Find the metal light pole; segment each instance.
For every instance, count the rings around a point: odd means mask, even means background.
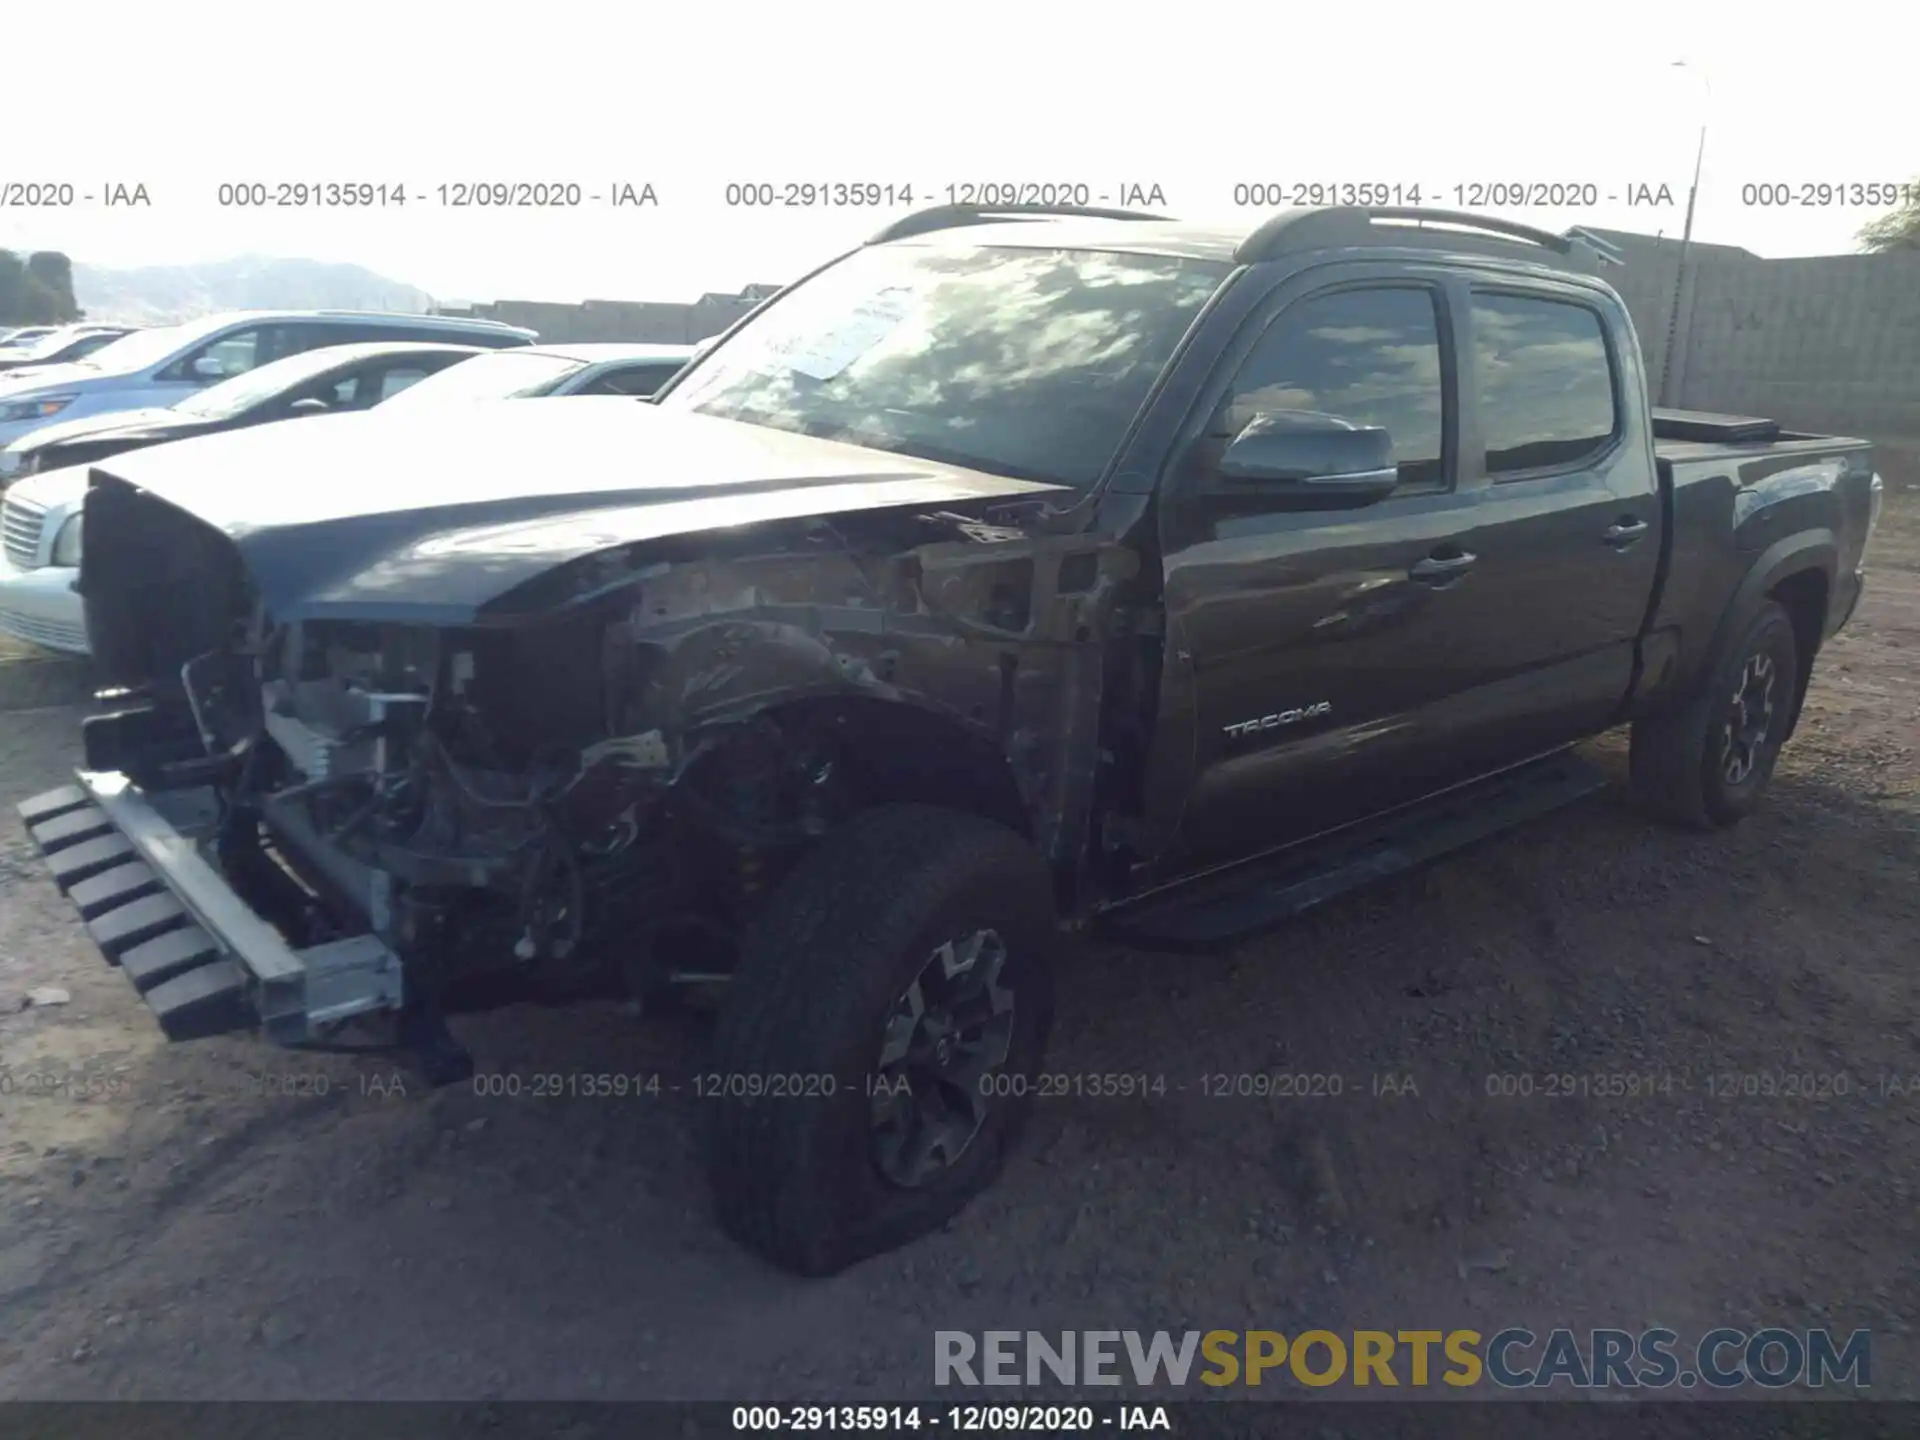
[[[1678,261],[1666,347],[1664,351],[1660,389],[1660,404],[1672,407],[1676,398],[1672,392],[1673,359],[1677,341],[1682,301],[1685,290],[1692,233],[1707,134],[1708,112],[1711,108],[1712,94],[1710,80],[1703,71],[1681,60],[1672,62],[1672,68],[1688,69],[1701,80],[1705,95],[1696,153],[1696,160],[1688,197]]]

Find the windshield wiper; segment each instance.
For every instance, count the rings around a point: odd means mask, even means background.
[[[722,418],[877,451],[977,471],[1007,478],[1073,489],[1080,488],[1055,475],[922,442],[904,440],[894,436],[877,434],[820,420],[749,411],[733,412],[721,410],[712,412]]]
[[[1053,485],[1067,485],[1061,478],[1030,469],[917,441],[906,441],[890,436],[873,436],[852,429],[822,432],[810,428],[805,432],[823,438],[857,445],[870,449],[1030,482]]]

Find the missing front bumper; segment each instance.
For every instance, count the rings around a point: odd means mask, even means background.
[[[119,773],[81,770],[75,784],[35,797],[17,807],[57,884],[78,909],[94,941],[134,984],[170,1039],[185,1039],[255,1027],[275,1043],[297,1045],[317,1038],[328,1026],[356,1015],[400,1008],[404,995],[400,958],[372,934],[296,949],[258,915],[200,852],[198,819],[173,806],[166,814]]]

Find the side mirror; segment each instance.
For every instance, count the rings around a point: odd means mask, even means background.
[[[315,397],[307,397],[292,402],[288,408],[288,416],[295,417],[328,413],[330,408],[325,400]]]
[[[219,359],[211,355],[203,355],[195,358],[191,366],[191,373],[195,378],[207,381],[216,381],[226,378],[225,367]]]
[[[1274,411],[1259,413],[1228,445],[1219,464],[1215,493],[1223,497],[1243,496],[1270,508],[1291,509],[1345,508],[1371,504],[1390,494],[1399,482],[1391,435],[1384,428],[1359,426],[1338,417],[1309,411]]]

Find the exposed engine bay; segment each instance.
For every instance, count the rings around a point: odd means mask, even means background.
[[[608,980],[611,962],[628,988],[652,989],[670,976],[649,971],[670,932],[677,968],[697,954],[719,968],[769,864],[830,825],[846,802],[831,727],[806,735],[766,717],[720,729],[690,751],[655,728],[609,738],[618,719],[584,704],[606,690],[575,673],[565,685],[542,683],[541,666],[516,663],[520,648],[564,637],[309,621],[256,634],[248,646],[186,662],[179,687],[195,730],[138,754],[92,753],[106,724],[138,721],[149,736],[154,710],[140,708],[93,722],[89,765],[120,759],[148,791],[206,781],[220,797],[219,855],[228,876],[253,875],[248,897],[300,943],[315,944],[365,929],[414,962],[409,980],[432,985],[525,966],[561,989]]]
[[[566,993],[608,987],[645,995],[677,981],[722,980],[760,896],[816,839],[857,809],[882,799],[969,797],[1060,854],[1080,855],[1100,759],[1098,706],[1114,692],[1092,621],[1107,625],[1133,556],[1074,536],[1049,541],[959,516],[893,515],[883,545],[855,544],[826,521],[704,545],[693,555],[614,553],[546,572],[519,597],[528,613],[467,623],[271,616],[226,537],[140,492],[117,486],[96,501],[83,587],[99,659],[132,703],[86,722],[87,768],[125,773],[144,793],[210,792],[219,820],[201,842],[233,888],[296,947],[373,935],[403,963],[408,1001],[439,1005],[466,983],[509,977]]]

